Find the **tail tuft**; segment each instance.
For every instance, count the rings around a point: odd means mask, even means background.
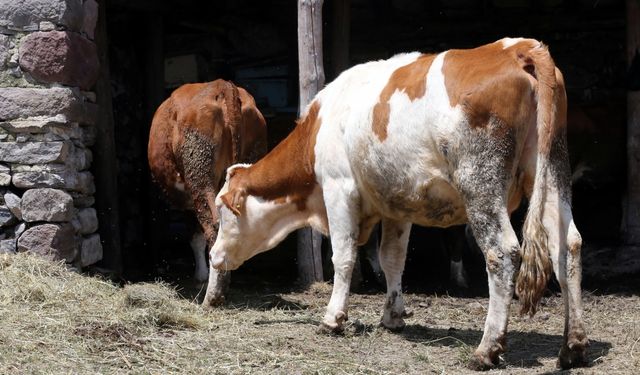
[[[543,295],[552,271],[552,265],[548,251],[548,235],[541,221],[538,219],[527,218],[524,229],[525,233],[521,250],[522,260],[518,276],[516,282],[516,291],[521,303],[521,315],[528,314],[532,316],[536,313],[538,304]]]

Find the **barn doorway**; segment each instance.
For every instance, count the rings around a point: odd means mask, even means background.
[[[267,121],[271,148],[294,127],[298,97],[296,23],[296,3],[285,0],[263,2],[223,0],[219,1],[188,1],[111,0],[107,2],[107,28],[116,148],[121,248],[125,279],[136,280],[164,277],[170,280],[189,277],[194,267],[189,243],[190,227],[196,223],[186,215],[167,206],[150,180],[146,159],[147,136],[154,109],[181,83],[209,81],[218,78],[229,79],[246,88],[254,95]],[[352,0],[350,6],[349,60],[351,65],[407,51],[433,52],[451,48],[466,48],[494,41],[505,36],[530,36],[545,42],[565,75],[570,105],[569,143],[574,183],[574,215],[585,241],[585,259],[590,248],[617,244],[620,240],[621,197],[626,186],[625,151],[625,24],[624,1],[552,1],[542,5],[520,0],[486,1],[427,2],[406,0]],[[446,281],[448,255],[437,249],[444,235],[441,229],[413,229],[405,275],[406,287],[421,291],[433,290]],[[257,280],[283,285],[296,281],[295,240],[289,239],[273,251],[260,255],[240,269],[234,282],[252,284]],[[340,72],[332,69],[332,34],[336,27],[333,12],[334,1],[324,1],[325,64],[328,82]],[[479,263],[477,278],[482,281],[483,266]],[[516,216],[514,226],[520,225]]]

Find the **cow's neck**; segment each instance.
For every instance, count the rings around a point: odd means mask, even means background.
[[[296,230],[301,228],[310,226],[323,234],[328,235],[328,226],[322,193],[320,188],[317,186],[309,196],[303,209],[299,208],[298,204],[288,199],[280,201],[268,201],[256,196],[248,195],[246,205],[246,211],[251,220],[256,221],[252,224],[252,228],[259,228],[258,232],[270,234],[264,239],[267,241],[263,247],[265,249],[270,249],[274,247],[283,240],[287,235]]]
[[[281,204],[288,203],[295,204],[298,210],[302,212],[318,210],[318,205],[313,202],[319,191],[314,169],[315,157],[314,150],[317,132],[320,125],[320,120],[318,116],[319,104],[315,101],[310,107],[308,113],[297,125],[288,137],[284,140],[262,159],[248,169],[246,176],[247,180],[245,185],[248,194],[272,202]]]

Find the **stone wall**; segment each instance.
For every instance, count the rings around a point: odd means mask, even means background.
[[[93,196],[95,189],[92,175],[89,171],[92,159],[91,147],[95,141],[95,126],[97,114],[96,95],[91,90],[97,79],[99,67],[96,45],[93,40],[97,17],[97,4],[95,0],[0,0],[0,252],[30,251],[57,260],[64,260],[79,268],[93,264],[102,258],[102,245],[97,231],[98,223]]]

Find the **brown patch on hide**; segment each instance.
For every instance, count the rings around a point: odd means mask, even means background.
[[[314,168],[315,162],[315,155],[314,150],[317,134],[321,124],[319,116],[320,104],[315,100],[309,108],[307,115],[299,121],[295,129],[267,155],[255,164],[247,168],[236,168],[229,175],[229,191],[225,194],[235,198],[226,199],[233,203],[238,202],[241,196],[251,195],[279,203],[283,203],[288,200],[296,204],[297,208],[301,211],[306,209],[307,199],[317,185]]]
[[[394,71],[388,81],[381,93],[378,101],[373,109],[372,127],[374,132],[382,143],[387,137],[387,129],[389,121],[390,109],[390,105],[389,101],[391,97],[397,90],[402,91],[408,96],[411,101],[418,99],[424,96],[426,92],[426,77],[432,62],[436,55],[421,55],[417,60]]]
[[[531,112],[535,110],[535,70],[530,50],[539,45],[536,40],[525,39],[505,49],[500,41],[475,48],[464,50],[448,50],[444,58],[443,67],[443,73],[445,77],[445,84],[451,107],[461,105],[466,114],[471,127],[484,127],[489,123],[489,119],[494,118],[510,127],[521,126]]]

